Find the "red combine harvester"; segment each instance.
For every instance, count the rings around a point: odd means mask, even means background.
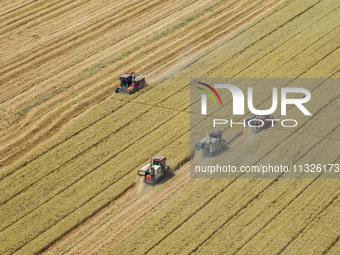
[[[253,131],[257,133],[269,127],[274,123],[275,123],[274,118],[272,115],[255,115],[251,116],[246,119],[246,123],[253,128]]]
[[[158,155],[159,156],[154,157],[152,161],[150,157],[150,163],[146,165],[142,168],[138,170],[138,175],[140,176],[144,176],[145,178],[145,182],[149,184],[155,184],[165,176],[170,173],[170,168],[166,163],[166,156],[162,156]]]
[[[145,81],[145,77],[141,76],[136,76],[134,71],[130,73],[126,73],[121,75],[120,77],[120,81],[121,83],[119,88],[118,86],[115,90],[116,93],[121,92],[132,94],[144,87]]]

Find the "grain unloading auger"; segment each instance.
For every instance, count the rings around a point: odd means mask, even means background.
[[[170,173],[170,168],[166,163],[166,156],[163,156],[159,155],[155,157],[154,157],[152,161],[150,157],[150,163],[138,170],[138,175],[144,177],[145,182],[150,184],[154,184]]]
[[[204,154],[207,155],[212,155],[227,145],[226,141],[222,139],[222,131],[218,129],[217,129],[212,132],[209,134],[206,130],[206,137],[201,140],[200,142],[196,142],[195,147],[196,150],[203,150]]]
[[[139,90],[143,88],[145,84],[145,77],[141,76],[136,76],[135,72],[130,72],[132,73],[126,73],[121,75],[120,77],[120,81],[121,83],[119,88],[118,86],[115,90],[116,93],[121,92],[132,94]]]

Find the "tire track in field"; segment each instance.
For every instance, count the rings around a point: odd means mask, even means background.
[[[300,236],[311,224],[315,223],[315,220],[326,210],[332,205],[334,201],[338,199],[340,195],[340,191],[321,211],[320,209],[320,212],[312,217],[308,223],[301,229],[299,233],[294,236],[291,239],[284,247],[279,250],[278,254],[282,254],[292,243],[292,242]],[[333,164],[340,161],[340,156],[338,159],[331,163],[333,163]],[[274,217],[272,221],[275,220],[276,217]],[[282,212],[280,210],[280,212],[277,216]],[[303,191],[307,190],[308,189],[304,189]],[[327,250],[326,248],[325,253]],[[285,208],[286,209],[288,206]]]
[[[334,251],[337,247],[338,246],[339,246],[340,235],[338,235],[336,239],[323,253],[324,254],[333,254]],[[337,254],[336,251],[334,254]]]
[[[49,4],[45,2],[46,5],[39,5],[37,2],[36,6],[29,6],[29,10],[25,10],[21,10],[23,15],[24,16],[18,17],[18,13],[13,14],[13,18],[8,21],[8,17],[4,18],[7,22],[2,26],[0,26],[1,35],[0,39],[1,39],[10,32],[23,26],[24,26],[37,19],[42,19],[40,20],[47,21],[51,17],[55,17],[52,15],[59,15],[65,6],[66,10],[70,10],[76,6],[76,4],[83,5],[91,0],[81,1],[77,0],[73,1],[67,0],[55,0]],[[28,13],[26,12],[32,9],[32,11]]]
[[[5,6],[5,4],[2,4],[0,7],[0,17],[4,16],[12,12],[14,12],[31,4],[35,2],[36,0],[31,1],[26,3],[23,3],[23,1],[18,1],[20,4],[20,6],[16,7],[17,4],[12,3],[16,1],[11,1],[12,6],[8,7],[7,9],[3,9],[3,6]]]
[[[270,188],[272,184],[271,184],[265,188],[262,192],[257,195],[255,199],[251,200],[248,204],[244,206],[239,210],[220,227],[211,234],[204,241],[200,243],[198,247],[191,252],[194,253],[198,253],[203,251],[205,250],[197,250],[201,247],[207,244],[210,240],[210,238],[215,237],[222,232],[223,230],[225,234],[226,229],[222,229],[228,227],[228,224],[232,224],[232,222],[234,218],[241,217],[242,213],[249,207],[249,205],[256,203],[256,199],[268,189]],[[297,194],[289,201],[288,200],[285,206],[285,207],[276,213],[275,214],[273,218],[271,218],[269,222],[264,223],[264,226],[258,231],[256,231],[256,235],[258,233],[264,228],[273,220],[283,211],[289,207],[292,203],[294,203],[295,199],[301,196],[307,189],[311,188],[312,184],[316,182],[317,179],[313,179],[301,190],[299,190]],[[262,216],[261,214],[257,217],[259,218]],[[233,252],[234,255],[238,252]],[[240,248],[237,249],[240,250]],[[276,182],[275,180],[274,183]]]
[[[250,239],[245,243],[244,243],[240,249],[238,249],[236,253],[237,253],[240,251],[250,242],[260,233],[271,223],[292,204],[295,200],[295,199],[299,197],[304,194],[305,191],[309,188],[311,188],[311,185],[317,181],[319,179],[314,179],[316,180],[310,181],[312,182],[300,192],[294,199],[294,200],[291,200],[287,206],[281,210],[268,222]],[[301,231],[302,231],[315,219],[323,212],[323,210],[327,209],[331,203],[339,197],[340,193],[339,193],[334,197],[332,198],[330,202],[323,207],[316,215],[308,219],[311,221],[305,225],[302,229]],[[279,250],[278,254],[280,254],[284,251],[287,246],[286,244],[282,249]],[[294,236],[292,240],[288,242],[288,245],[293,241],[301,232]],[[340,158],[336,159],[339,160],[339,159]]]

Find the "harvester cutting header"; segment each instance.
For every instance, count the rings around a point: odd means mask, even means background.
[[[116,93],[121,92],[132,94],[139,90],[143,88],[145,84],[145,77],[141,76],[136,76],[135,72],[130,72],[132,73],[126,73],[121,75],[120,78],[120,87],[117,87],[115,90]]]

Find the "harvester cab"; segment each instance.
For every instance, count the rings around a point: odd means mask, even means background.
[[[170,167],[166,165],[166,157],[164,156],[159,156],[161,155],[154,157],[152,161],[150,157],[150,163],[146,165],[142,168],[138,170],[138,175],[140,176],[144,176],[145,178],[145,182],[151,184],[157,183],[160,179],[162,179],[169,171],[170,173]]]
[[[121,86],[121,87],[128,88],[132,83],[132,76],[129,74],[124,74],[120,76]]]
[[[142,76],[136,76],[134,71],[130,73],[126,73],[121,75],[120,78],[120,87],[117,87],[115,90],[116,93],[121,92],[132,94],[139,90],[139,89],[143,88],[145,82],[145,78]]]

